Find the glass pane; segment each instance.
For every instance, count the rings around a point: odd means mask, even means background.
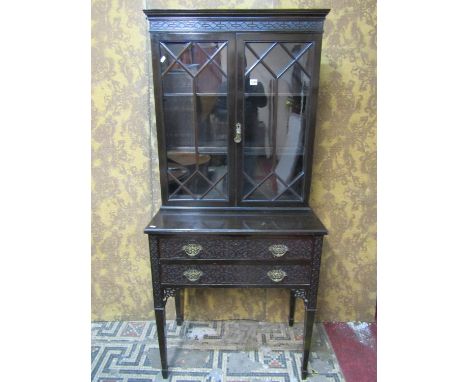
[[[270,95],[274,93],[273,85],[274,85],[275,78],[271,76],[270,72],[265,69],[260,63],[253,69],[245,79],[245,93],[250,96],[261,96]]]
[[[245,52],[252,52],[253,56],[259,57],[255,59],[262,58],[260,57],[264,56],[267,51],[270,50],[276,46],[278,44],[275,42],[255,42],[253,43],[246,43],[247,48]]]
[[[281,43],[282,47],[295,59],[300,63],[304,70],[308,71],[311,68],[307,66],[312,57],[311,56],[314,46],[314,42],[293,42],[291,43]]]
[[[185,96],[165,96],[163,98],[164,124],[166,136],[166,145],[169,150],[179,147],[194,147],[195,142],[193,120],[193,98]]]
[[[181,69],[173,69],[165,75],[162,79],[162,83],[163,93],[166,95],[173,95],[177,94],[188,95],[192,95],[193,91],[193,79],[185,70]]]
[[[172,42],[168,43],[161,43],[162,48],[161,51],[161,63],[165,64],[163,57],[165,57],[172,62],[174,58],[179,58],[183,63],[185,57],[188,53],[187,47],[188,49],[192,43],[190,42]]]
[[[205,59],[203,64],[201,65],[197,75],[197,93],[216,93],[227,94],[227,45],[223,45],[222,43],[206,43],[204,44],[198,44],[200,50]]]
[[[197,99],[198,121],[199,135],[199,148],[200,152],[210,153],[221,152],[226,153],[228,134],[228,121],[227,96],[198,96]]]
[[[308,111],[306,106],[310,83],[312,43],[268,42],[270,43],[246,43],[245,55],[244,124],[243,173],[243,200],[254,201],[301,201],[303,197],[303,179],[304,133]]]
[[[227,94],[227,44],[224,42],[193,42],[188,43],[184,42],[172,42],[161,43],[160,55],[161,68],[161,72],[163,79],[164,92],[185,93],[191,93],[193,88],[194,82],[196,87],[195,91],[199,93],[220,93]]]
[[[276,76],[278,77],[280,74],[287,66],[291,61],[291,57],[287,53],[280,44],[277,44],[267,55],[263,60],[264,65],[275,73]]]
[[[251,94],[253,95],[257,94],[262,96],[266,94],[271,94],[273,91],[272,87],[274,80],[274,74],[265,67],[262,61],[257,63],[257,59],[249,49],[246,49],[246,64],[245,87],[245,93]]]
[[[272,173],[274,162],[273,163],[271,140],[272,136],[271,121],[272,117],[271,112],[273,99],[262,92],[263,87],[261,83],[257,83],[256,89],[261,89],[254,95],[246,95],[244,99],[244,148],[243,167],[245,183],[243,191],[244,195],[246,194]],[[269,199],[266,195],[260,199]],[[257,195],[261,194],[261,191],[254,194]]]
[[[272,200],[275,195],[276,191],[276,179],[274,176],[270,176],[264,179],[262,183],[259,182],[260,185],[257,184],[257,187],[250,191],[250,194],[246,194],[246,200]]]
[[[289,188],[292,190],[296,192],[296,194],[301,195],[303,195],[304,180],[304,176],[300,176],[302,177],[298,177],[296,181],[293,181],[293,185]]]
[[[173,68],[176,69],[180,69],[181,67],[177,60],[175,59],[179,59],[182,63],[183,61],[184,54],[189,46],[189,42],[185,43],[176,43],[172,44],[164,43],[160,43],[160,57],[159,57],[161,69],[161,73],[165,73]]]
[[[278,96],[278,103],[276,137],[276,160],[275,172],[284,182],[288,183],[298,175],[302,170],[302,159],[304,152],[304,145],[305,113],[296,113],[296,111],[291,105],[291,97]]]
[[[227,94],[227,79],[225,73],[218,64],[212,61],[199,71],[197,78],[197,82],[196,89],[197,93],[208,93],[223,94]]]
[[[304,97],[308,94],[310,87],[310,77],[302,70],[298,64],[295,64],[288,69],[284,73],[278,80],[278,93],[281,95],[289,95],[293,97],[301,96]]]
[[[255,86],[257,93],[254,95],[245,95],[244,102],[244,147],[243,168],[245,180],[243,190],[244,197],[248,199],[268,200],[273,197],[272,191],[275,179],[267,179],[274,171],[274,167],[275,163],[272,150],[272,118],[273,103],[274,97],[265,95],[262,91],[263,86],[260,82]],[[250,193],[258,184],[261,184],[256,192]],[[246,87],[247,91],[253,92]]]
[[[285,189],[284,193],[283,192],[280,196],[276,199],[280,201],[289,200],[294,200],[299,201],[303,198],[293,192],[291,189]]]
[[[169,200],[179,199],[180,200],[205,200],[209,199],[216,200],[226,200],[228,192],[227,187],[227,154],[221,154],[217,155],[211,154],[197,154],[193,152],[173,151],[168,151]]]
[[[171,199],[192,199],[191,192],[184,184],[190,177],[194,175],[194,166],[182,165],[176,162],[177,156],[170,154],[168,156],[167,173],[169,194]]]
[[[160,55],[163,97],[164,128],[166,137],[168,193],[169,200],[228,200],[228,119],[227,42],[190,41],[192,42],[161,42]]]

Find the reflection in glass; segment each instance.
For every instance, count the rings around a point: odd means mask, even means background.
[[[193,110],[194,106],[192,97],[174,97],[167,96],[163,97],[164,123],[165,128],[167,145],[169,149],[174,149],[177,147],[194,147],[195,143],[193,120]]]
[[[243,201],[303,201],[303,179],[304,133],[307,116],[306,103],[310,85],[311,60],[313,44],[304,42],[296,43],[270,42],[266,43],[246,43],[245,54],[246,59],[245,66],[244,108],[245,140],[243,151]]]
[[[199,139],[199,145],[204,147],[208,150],[219,152],[220,150],[226,152],[226,145],[228,137],[228,121],[227,100],[227,96],[201,96],[197,98],[197,110],[198,124],[200,132]]]

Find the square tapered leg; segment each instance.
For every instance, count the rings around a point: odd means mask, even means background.
[[[290,293],[290,297],[289,316],[289,325],[291,328],[294,324],[295,305],[296,299],[294,290],[291,290]]]
[[[167,353],[167,349],[165,333],[165,308],[156,308],[155,311],[156,322],[158,339],[160,355],[162,375],[165,380],[168,376]]]
[[[181,326],[183,322],[184,318],[183,293],[182,295],[182,289],[178,289],[175,293],[175,302],[176,318],[176,322],[178,326]]]
[[[302,379],[307,379],[307,369],[309,358],[311,344],[313,328],[314,318],[315,314],[315,310],[306,309],[305,312],[304,322],[303,351],[303,355],[301,371],[301,375]]]

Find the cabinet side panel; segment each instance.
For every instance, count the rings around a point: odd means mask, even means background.
[[[161,190],[162,205],[167,203],[168,196],[167,193],[167,176],[166,172],[167,164],[165,155],[161,155],[161,153],[165,152],[165,147],[166,143],[165,140],[164,125],[162,119],[163,114],[162,103],[161,74],[160,61],[156,58],[160,57],[160,49],[159,45],[160,37],[159,33],[152,32],[150,35],[151,37],[151,54],[152,58],[153,80],[154,97],[156,113],[156,124],[158,148],[159,169]]]

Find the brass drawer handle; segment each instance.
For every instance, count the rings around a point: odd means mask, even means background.
[[[197,244],[187,244],[189,245],[184,245],[182,248],[187,255],[193,257],[198,255],[199,253],[203,248],[201,245]]]
[[[282,244],[275,244],[277,245],[272,245],[269,247],[269,251],[273,254],[274,257],[280,257],[284,255],[288,251],[288,247],[286,245]]]
[[[195,269],[190,269],[186,271],[183,274],[189,281],[194,282],[198,280],[203,274],[203,272],[199,270]]]
[[[267,273],[268,277],[274,282],[279,282],[283,280],[287,275],[283,270],[279,269],[280,270],[272,270],[268,272]]]

